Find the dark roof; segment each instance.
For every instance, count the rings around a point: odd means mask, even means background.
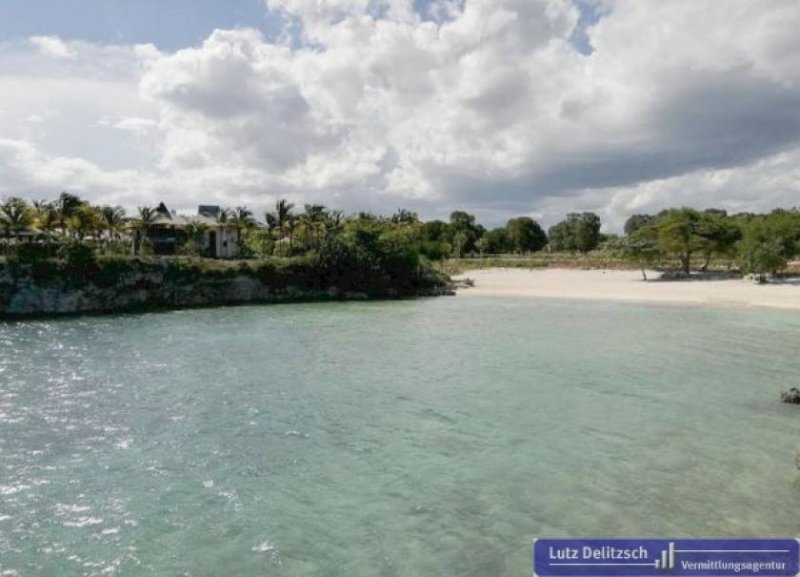
[[[167,207],[164,202],[161,202],[156,209],[156,212],[165,217],[171,219],[173,215]]]
[[[221,212],[221,207],[216,205],[200,205],[198,208],[198,215],[209,217],[214,219],[218,218]]]

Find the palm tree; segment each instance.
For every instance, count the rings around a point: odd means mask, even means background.
[[[48,238],[51,232],[55,229],[59,219],[59,215],[55,203],[43,200],[33,201],[34,218],[35,222],[34,225],[46,233]]]
[[[4,226],[7,236],[10,236],[12,231],[18,235],[32,224],[34,219],[34,213],[31,207],[26,200],[18,197],[13,197],[8,199],[0,205],[0,222]]]
[[[230,219],[232,223],[243,228],[246,228],[254,224],[253,213],[245,206],[237,206],[233,211]]]
[[[242,250],[241,244],[242,238],[242,231],[251,228],[255,223],[253,217],[253,213],[245,206],[238,206],[231,212],[230,221],[236,229],[237,233],[237,246],[240,254]]]
[[[280,199],[276,204],[276,208],[274,212],[267,212],[265,216],[268,227],[272,230],[277,230],[282,238],[288,234],[289,238],[289,247],[291,253],[292,241],[292,234],[294,230],[294,215],[291,213],[295,205],[284,199]]]
[[[304,214],[300,217],[303,225],[312,232],[314,239],[314,248],[318,250],[320,245],[320,241],[322,234],[326,231],[330,218],[326,207],[322,205],[316,205],[306,204]]]
[[[145,240],[148,236],[151,228],[158,218],[159,214],[155,208],[147,206],[138,207],[138,217],[133,221],[133,225],[138,234],[139,240],[139,252],[141,252],[143,248]]]
[[[87,204],[82,204],[75,213],[72,222],[73,228],[80,242],[86,237],[89,236],[99,237],[105,228],[105,221],[104,216],[101,211],[97,207]]]
[[[37,213],[41,213],[52,207],[52,202],[45,200],[33,200],[32,203],[34,209]]]
[[[119,206],[103,206],[101,209],[105,228],[108,232],[111,239],[114,240],[119,240],[125,221],[125,210]]]
[[[72,217],[74,217],[78,210],[84,203],[78,196],[66,192],[62,192],[54,205],[57,212],[59,225],[62,236],[66,235],[67,223]]]
[[[217,217],[217,222],[221,224],[225,224],[231,219],[232,215],[232,211],[228,208],[222,208],[219,213]]]
[[[293,251],[293,240],[295,231],[297,227],[298,221],[297,217],[295,215],[291,215],[286,222],[285,227],[286,234],[288,237],[289,243],[289,247],[288,256],[291,256]]]

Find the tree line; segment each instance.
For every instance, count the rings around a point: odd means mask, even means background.
[[[595,249],[605,237],[600,233],[601,223],[600,218],[595,214],[590,212],[569,214],[563,221],[551,227],[546,233],[537,221],[527,216],[522,216],[510,219],[505,226],[487,230],[477,222],[474,216],[462,211],[456,211],[451,214],[449,222],[437,220],[427,222],[422,225],[422,239],[424,248],[432,258],[451,256],[458,258],[468,255],[499,254],[524,254],[533,253],[546,249],[557,252],[588,252]]]
[[[293,256],[321,249],[324,239],[340,234],[362,236],[365,229],[379,228],[402,236],[423,255],[432,260],[480,254],[534,253],[549,246],[552,250],[589,252],[600,243],[600,219],[592,213],[572,214],[563,222],[551,228],[548,235],[534,219],[524,216],[510,219],[505,226],[488,230],[478,223],[475,216],[463,211],[454,211],[447,222],[440,220],[422,221],[415,212],[400,209],[388,217],[363,212],[351,216],[315,203],[299,207],[282,198],[259,222],[252,211],[245,206],[221,209],[217,217],[218,222],[238,229],[241,257]],[[130,247],[117,244],[127,233],[140,231],[140,252],[147,254],[147,232],[158,225],[160,213],[157,207],[143,206],[131,217],[120,206],[94,205],[73,194],[65,192],[53,201],[30,201],[14,196],[0,203],[0,229],[7,238],[31,238],[33,230],[49,241],[96,243],[111,250],[124,251]],[[190,222],[184,227],[187,239],[183,254],[195,254],[198,240],[207,231],[208,225]]]
[[[780,270],[800,252],[800,210],[777,209],[767,214],[741,213],[731,215],[720,209],[669,208],[656,214],[634,214],[626,221],[623,235],[602,234],[600,217],[591,212],[572,213],[546,231],[533,218],[522,216],[510,219],[505,226],[488,229],[478,223],[474,215],[459,210],[452,212],[448,220],[422,221],[415,212],[402,209],[387,217],[365,213],[350,215],[314,203],[300,207],[282,198],[258,221],[253,212],[244,206],[221,209],[216,220],[238,230],[240,258],[292,257],[309,253],[329,255],[346,244],[352,249],[380,246],[391,251],[404,250],[429,260],[439,260],[491,254],[529,254],[547,249],[552,252],[587,253],[601,247],[624,258],[638,261],[642,267],[674,263],[686,275],[694,267],[705,270],[716,260],[736,265],[743,273],[762,275]],[[130,231],[141,231],[145,244],[148,231],[158,223],[158,208],[143,206],[131,217],[120,206],[96,206],[65,191],[56,200],[30,202],[17,196],[0,203],[0,230],[9,238],[21,238],[31,229],[40,231],[49,242],[94,243],[96,247],[125,254],[130,250]],[[187,239],[183,254],[196,254],[197,239],[201,238],[207,227],[201,223],[190,224],[184,227]]]
[[[767,214],[739,213],[732,215],[721,209],[698,210],[689,208],[674,208],[664,210],[655,215],[635,214],[627,220],[624,228],[625,236],[613,243],[623,254],[638,261],[643,268],[670,259],[676,261],[681,272],[687,276],[694,266],[705,272],[716,258],[735,265],[744,274],[753,274],[763,280],[766,274],[782,270],[800,251],[800,210],[776,209]]]

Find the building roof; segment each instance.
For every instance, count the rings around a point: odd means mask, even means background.
[[[169,210],[162,201],[156,209],[158,216],[152,225],[156,226],[175,227],[181,228],[193,224],[200,224],[212,227],[233,227],[231,223],[218,222],[218,218],[222,211],[221,207],[213,205],[200,205],[198,208],[198,214],[187,216],[178,214],[174,211]]]
[[[222,211],[221,207],[217,205],[200,205],[198,208],[198,215],[209,217],[215,219],[219,217]]]

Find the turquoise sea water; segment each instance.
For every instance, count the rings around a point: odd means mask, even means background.
[[[794,459],[800,448],[800,408],[778,404],[778,391],[800,382],[800,314],[780,311],[635,305],[552,300],[460,297],[401,302],[266,306],[0,325],[0,576],[132,575],[187,576],[505,576],[530,574],[531,539],[538,536],[800,536],[800,485]]]

